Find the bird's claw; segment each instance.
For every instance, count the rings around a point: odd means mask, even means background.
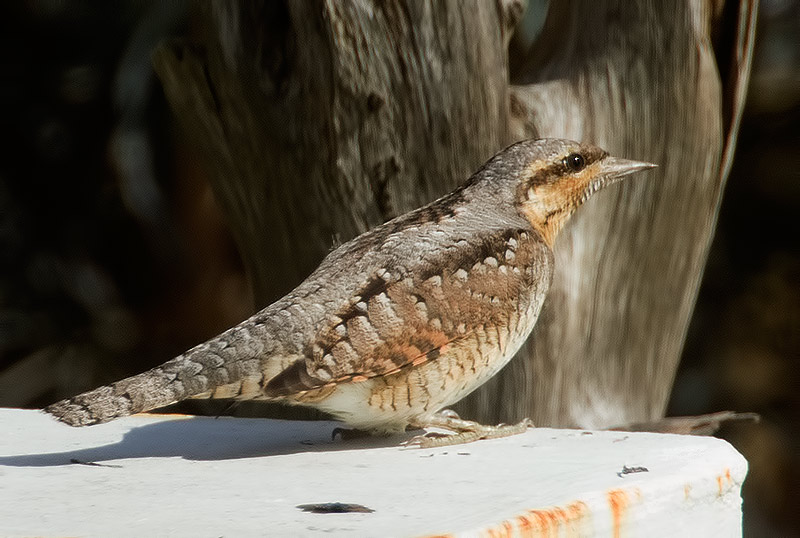
[[[446,425],[438,421],[431,425],[451,429],[455,433],[447,434],[436,432],[429,432],[414,437],[402,444],[406,447],[433,448],[468,443],[484,439],[492,439],[511,436],[523,433],[529,428],[534,426],[530,419],[526,418],[519,423],[510,425],[506,424],[501,424],[494,426],[487,426],[474,422],[457,419],[457,428],[453,420],[446,421],[451,424]]]

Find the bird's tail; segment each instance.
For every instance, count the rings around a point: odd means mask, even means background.
[[[145,372],[55,403],[45,408],[45,412],[72,426],[83,426],[107,422],[116,418],[150,410],[192,397],[210,397],[231,398],[243,395],[246,390],[252,398],[252,392],[260,389],[263,382],[263,373],[259,357],[263,357],[265,351],[257,338],[252,338],[247,329],[239,325],[216,337],[157,367]]]

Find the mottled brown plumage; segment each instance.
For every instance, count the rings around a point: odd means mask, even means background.
[[[376,431],[398,431],[409,425],[441,424],[434,414],[477,388],[509,361],[532,330],[550,284],[553,268],[553,241],[569,215],[595,191],[625,175],[653,165],[612,158],[598,148],[562,140],[528,140],[513,145],[492,158],[459,189],[426,206],[399,217],[356,238],[331,252],[312,275],[286,296],[221,335],[152,370],[51,405],[45,411],[74,426],[98,423],[165,405],[189,397],[201,397],[279,400],[322,408],[354,427]]]

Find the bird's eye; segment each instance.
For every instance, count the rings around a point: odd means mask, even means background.
[[[572,172],[580,172],[585,166],[585,160],[583,156],[577,153],[573,153],[564,158],[564,163],[567,168]]]

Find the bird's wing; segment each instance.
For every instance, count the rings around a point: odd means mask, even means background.
[[[270,381],[264,390],[268,396],[288,396],[338,383],[364,381],[373,377],[386,375],[436,359],[452,345],[486,327],[503,327],[512,323],[533,286],[530,280],[546,276],[548,283],[552,264],[552,254],[544,244],[531,240],[530,232],[522,229],[506,229],[454,244],[452,249],[443,248],[421,264],[422,269],[412,273],[384,270],[372,275],[320,329],[306,349],[304,358],[295,362]]]

